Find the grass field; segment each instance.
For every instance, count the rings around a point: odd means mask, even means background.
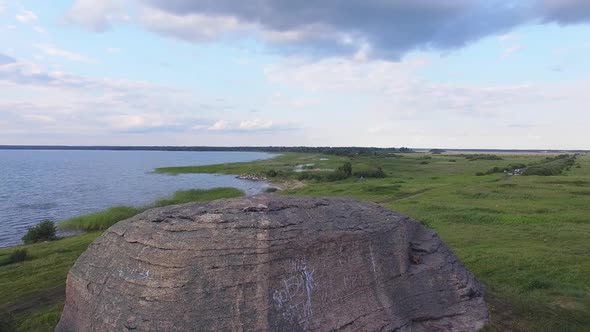
[[[4,265],[0,266],[0,331],[52,331],[59,320],[63,306],[66,276],[71,266],[88,245],[102,233],[96,230],[103,230],[117,222],[128,218],[145,210],[150,206],[137,208],[129,207],[116,207],[100,212],[74,218],[66,221],[59,226],[86,230],[90,232],[85,234],[66,238],[50,242],[0,249],[0,262],[4,262],[11,253],[18,249],[27,249],[28,259],[23,262]],[[217,188],[209,190],[190,190],[177,192],[170,198],[157,201],[152,206],[161,206],[241,196],[243,192],[233,188]]]
[[[224,173],[228,174],[255,173],[264,175],[285,189],[281,194],[302,195],[343,195],[378,203],[395,211],[414,217],[435,230],[488,288],[487,301],[493,316],[487,331],[589,331],[590,316],[590,156],[579,156],[574,165],[559,176],[511,176],[506,174],[474,175],[497,167],[501,168],[513,164],[541,165],[547,156],[528,154],[514,155],[502,154],[500,160],[465,158],[468,156],[447,154],[434,155],[417,153],[349,158],[336,156],[287,153],[272,159],[246,163],[158,169],[161,173],[178,174],[188,172]],[[20,331],[50,331],[57,321],[63,304],[63,288],[67,271],[78,256],[100,232],[95,232],[48,243],[24,246],[32,257],[26,262],[0,266],[0,311],[13,314],[14,328]],[[122,218],[135,213],[129,208],[117,208],[77,219],[78,227],[86,230],[103,229]],[[353,172],[381,168],[388,177],[380,179],[350,177],[344,180],[328,181],[328,177],[317,177],[321,180],[299,180],[309,175],[328,174],[346,162],[351,162]],[[164,205],[240,195],[230,188],[216,191],[178,193],[175,197],[153,204]],[[0,261],[6,258],[15,248],[0,250]]]
[[[157,171],[172,174],[196,172],[237,174],[241,173],[278,174],[274,179],[287,188],[282,194],[303,195],[343,195],[374,202],[417,219],[435,230],[486,286],[488,290],[487,299],[492,315],[488,331],[590,331],[590,156],[578,156],[575,165],[558,176],[512,176],[504,173],[479,176],[474,175],[496,167],[505,167],[511,164],[539,165],[544,163],[547,155],[531,154],[500,154],[501,160],[468,159],[463,155],[444,154],[434,155],[417,153],[389,156],[376,156],[352,158],[307,154],[285,154],[270,160],[234,164],[160,169]],[[383,179],[359,179],[354,177],[339,181],[297,181],[303,175],[294,172],[295,166],[313,164],[307,172],[314,173],[329,172],[349,160],[354,170],[381,167],[388,176]]]

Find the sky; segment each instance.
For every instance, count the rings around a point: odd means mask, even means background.
[[[82,145],[341,146],[537,149],[590,149],[590,0],[315,0],[83,0],[21,1],[0,0],[0,145]]]

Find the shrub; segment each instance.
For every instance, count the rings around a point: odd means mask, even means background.
[[[13,263],[22,262],[26,260],[28,255],[28,253],[26,249],[18,249],[16,250],[10,254],[9,259],[9,263]]]
[[[490,154],[463,154],[459,156],[465,157],[465,158],[470,161],[481,160],[502,160],[502,158],[496,155]]]
[[[269,177],[276,177],[278,174],[276,170],[272,169],[268,171],[267,170],[266,175]]]
[[[352,166],[350,162],[345,162],[342,166],[338,167],[335,171],[329,174],[324,178],[329,181],[334,181],[343,180],[348,178],[352,176]]]
[[[475,174],[479,176],[484,175],[488,175],[492,174],[508,172],[512,172],[518,169],[525,169],[526,165],[521,163],[519,164],[510,164],[506,167],[494,167],[485,172],[478,172]]]
[[[340,169],[337,169],[337,170],[327,175],[326,178],[329,181],[335,181],[347,179],[350,175],[348,175],[348,173]]]
[[[360,178],[360,177],[367,178],[385,178],[386,174],[385,173],[381,167],[377,167],[377,168],[371,170],[367,170],[355,171],[353,175]]]
[[[547,157],[543,163],[534,165],[527,168],[523,173],[523,175],[528,175],[551,176],[560,175],[562,172],[575,164],[576,155],[571,156],[567,154],[563,154],[555,157]]]
[[[342,172],[346,177],[350,177],[352,174],[352,166],[350,162],[347,162],[337,169],[337,172]]]
[[[429,162],[427,161],[421,161],[420,164],[423,165],[429,164]]]
[[[456,162],[456,160],[454,159],[450,159],[447,161],[452,162]]]
[[[304,180],[321,180],[323,179],[321,175],[319,174],[307,172],[302,172],[297,175],[297,179],[301,181]]]
[[[22,237],[22,241],[26,244],[36,243],[39,242],[57,240],[56,233],[57,229],[54,222],[49,220],[45,220],[40,223],[36,226],[28,229],[27,233]]]

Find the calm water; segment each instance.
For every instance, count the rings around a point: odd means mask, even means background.
[[[250,194],[259,192],[265,187],[264,183],[240,180],[230,175],[193,174],[173,176],[151,173],[155,168],[166,166],[179,166],[212,164],[247,161],[271,157],[271,154],[248,152],[172,152],[150,151],[62,151],[0,150],[0,247],[12,246],[20,243],[20,239],[28,227],[46,219],[61,220],[83,214],[99,211],[117,205],[142,205],[151,203],[160,198],[168,196],[178,190],[199,188],[204,189],[228,186],[239,188]]]

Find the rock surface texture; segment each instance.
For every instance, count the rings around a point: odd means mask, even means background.
[[[150,210],[112,227],[96,240],[78,260],[68,275],[66,304],[57,331],[411,331],[475,331],[482,328],[488,317],[481,285],[434,233],[409,218],[398,215],[377,205],[344,198],[313,198],[261,195],[251,197],[175,206]]]

